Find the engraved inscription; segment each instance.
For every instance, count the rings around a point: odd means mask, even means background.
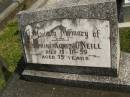
[[[25,28],[24,36],[23,40],[27,61],[27,62],[32,63],[49,64],[64,65],[79,66],[98,67],[111,67],[110,47],[110,28],[109,21],[105,20],[91,19],[74,19],[76,20],[68,19],[63,19],[59,20],[50,20],[28,25]]]

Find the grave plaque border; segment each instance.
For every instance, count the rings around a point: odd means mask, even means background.
[[[24,32],[25,26],[29,24],[35,23],[43,21],[58,19],[74,19],[78,18],[85,19],[95,19],[108,20],[110,23],[110,36],[111,62],[111,68],[107,68],[89,67],[71,66],[60,66],[47,64],[45,65],[28,63],[27,66],[28,70],[30,67],[30,69],[47,70],[51,71],[64,72],[89,74],[105,75],[112,76],[117,76],[118,72],[119,59],[120,55],[119,40],[118,25],[117,10],[116,1],[113,1],[109,2],[99,3],[87,5],[82,5],[67,7],[58,8],[50,9],[44,8],[46,9],[40,9],[36,11],[24,11],[20,13],[19,14],[19,19],[20,31],[23,32]],[[23,38],[23,34],[22,32],[22,36]],[[25,59],[26,61],[26,57],[25,55]]]

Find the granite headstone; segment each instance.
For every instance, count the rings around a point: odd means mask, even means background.
[[[52,71],[61,72],[84,74],[95,74],[111,76],[118,76],[118,71],[120,54],[119,39],[118,26],[117,9],[116,0],[48,0],[44,7],[40,9],[32,11],[24,11],[19,13],[19,20],[20,28],[24,50],[26,63],[31,64],[31,68],[35,69],[44,70],[48,70]]]

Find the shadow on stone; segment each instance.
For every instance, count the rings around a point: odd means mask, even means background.
[[[17,72],[20,76],[25,67],[25,64],[24,57],[21,57],[21,58],[18,63],[17,66],[16,71],[15,69],[16,74]]]
[[[116,0],[117,2],[117,7],[118,11],[117,9],[118,13],[118,20],[119,22],[123,22],[124,21],[123,18],[123,1],[125,0]]]

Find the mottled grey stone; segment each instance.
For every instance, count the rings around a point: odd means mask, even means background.
[[[31,81],[24,80],[20,79],[20,75],[16,73],[12,76],[7,85],[7,86],[3,92],[2,96],[0,97],[130,97],[130,64],[129,66],[130,60],[130,54],[126,53],[122,53],[121,56],[121,61],[119,77],[118,78],[112,77],[101,77],[97,78],[96,76],[87,76],[83,78],[83,76],[81,77],[84,81],[86,77],[86,80],[93,80],[90,82],[92,82],[91,84],[86,82],[87,83],[82,84],[82,86],[78,85],[80,86],[74,87],[68,86],[68,84],[64,85],[58,85],[63,81],[57,81],[57,84],[48,84],[50,80],[52,83],[55,79],[48,80],[47,83],[42,83],[45,81],[45,77],[41,84],[41,82],[32,82],[32,81],[30,78]],[[72,83],[69,81],[72,86],[75,82],[74,80]],[[98,82],[100,85],[95,86]],[[66,79],[68,78],[68,80],[69,80],[69,77],[66,76]],[[86,88],[78,88],[81,87],[85,87],[86,85]],[[87,89],[89,88],[93,88],[91,89]],[[112,84],[112,85],[109,84],[113,83]],[[68,82],[65,80],[64,81]],[[112,91],[107,91],[110,90]],[[27,79],[29,80],[29,78]],[[91,79],[88,79],[89,78]],[[88,87],[87,86],[88,84]],[[99,90],[100,89],[102,90]]]
[[[78,18],[85,19],[91,19],[108,20],[110,23],[110,38],[111,56],[111,68],[109,68],[103,69],[105,68],[99,69],[95,67],[94,71],[90,68],[91,69],[86,69],[86,72],[89,73],[89,71],[92,72],[97,71],[96,73],[100,75],[110,75],[117,76],[118,74],[118,69],[120,53],[119,43],[119,39],[118,26],[117,11],[116,0],[78,0],[48,0],[44,6],[39,9],[32,11],[24,11],[20,13],[19,12],[19,17],[20,29],[22,33],[22,35],[23,39],[25,35],[23,34],[25,30],[25,27],[30,24],[30,25],[34,25],[33,24],[47,21],[52,20],[58,20],[60,21],[62,19],[73,19],[73,20]],[[27,58],[27,56],[25,56],[25,61]],[[101,72],[103,73],[98,73]],[[30,59],[31,61],[31,58]],[[82,72],[82,69],[81,70]]]
[[[50,72],[44,71],[28,70],[24,70],[24,72],[22,74],[24,79],[31,81],[33,80],[38,81],[56,83],[60,84],[61,83],[67,85],[67,84],[70,85],[74,86],[92,88],[105,89],[126,91],[130,92],[130,64],[129,66],[130,60],[130,54],[126,53],[122,53],[121,56],[119,71],[119,76],[117,77],[100,76],[90,75],[86,75],[72,74],[66,73]]]

